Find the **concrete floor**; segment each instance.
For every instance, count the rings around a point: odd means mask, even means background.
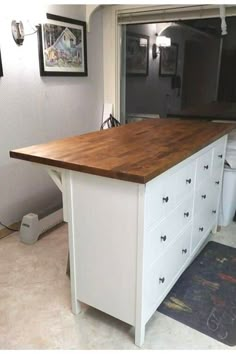
[[[67,232],[67,225],[64,224],[41,239],[34,245],[26,245],[18,241],[18,232],[0,240],[0,345],[0,349],[128,349],[139,349],[134,344],[134,331],[132,327],[97,310],[84,305],[82,313],[77,316],[72,315],[70,304],[70,285],[69,280],[65,273],[68,247]],[[147,325],[144,349],[235,349],[235,347],[228,347],[176,321],[156,312]],[[236,247],[236,224],[234,223],[223,229],[215,236],[215,241]]]

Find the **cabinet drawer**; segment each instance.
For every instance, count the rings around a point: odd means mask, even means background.
[[[222,179],[223,175],[223,170],[224,166],[223,165],[221,166],[216,168],[212,171],[212,175],[211,180],[215,182],[216,184],[218,180],[218,184],[221,184]]]
[[[192,219],[193,203],[193,199],[191,194],[191,196],[171,212],[168,217],[161,222],[150,229],[145,231],[145,245],[144,260],[145,268],[149,268],[166,250],[169,245]]]
[[[213,171],[213,174],[215,170],[220,169],[220,170],[223,168],[225,155],[225,138],[221,140],[220,140],[218,144],[214,147],[213,152],[212,173]]]
[[[195,217],[194,223],[193,226],[192,239],[191,252],[195,251],[194,250],[202,240],[208,236],[208,232],[211,220],[210,222],[209,218],[210,212],[210,208],[207,208],[207,209],[198,213]]]
[[[179,230],[183,229],[192,219],[193,209],[193,194],[190,194],[189,198],[187,199],[181,204],[176,209],[175,213],[175,217],[172,221],[170,218],[170,222],[172,223],[176,220],[175,224],[178,229],[179,227]]]
[[[197,164],[196,183],[196,187],[198,188],[202,183],[208,179],[210,179],[211,174],[212,162],[212,156],[213,150],[211,149],[205,153],[197,159]]]
[[[217,224],[217,218],[219,205],[220,193],[220,184],[217,184],[213,181],[212,180],[211,187],[211,191],[210,195],[209,206],[207,212],[208,218],[209,216],[209,221],[210,227],[211,227]]]
[[[145,199],[145,228],[147,228],[155,223],[159,221],[169,214],[174,208],[176,203],[175,198],[174,189],[175,191],[175,179],[173,175],[165,178],[157,178],[147,184],[146,188]]]
[[[196,162],[195,160],[182,168],[181,169],[181,170],[176,173],[176,188],[175,192],[176,198],[176,202],[178,203],[184,199],[182,198],[184,198],[191,193],[192,193],[194,186],[195,182]]]
[[[217,224],[218,208],[218,197],[219,196],[215,195],[210,202],[209,207],[207,213],[209,216],[209,224],[212,229],[213,227],[213,226]]]
[[[213,190],[211,187],[212,186],[212,182],[211,181],[207,181],[201,185],[196,191],[195,193],[194,208],[194,213],[195,215],[204,209],[205,210],[209,204],[210,201],[212,196]]]
[[[221,180],[212,180],[210,186],[209,190],[210,192],[210,200],[211,204],[216,205],[220,196],[221,186]]]
[[[190,255],[190,250],[191,234],[192,224],[190,224],[183,232],[178,238],[168,249],[154,264],[152,268],[145,274],[144,287],[144,304],[145,313],[148,314],[152,312],[154,307],[159,305],[158,300],[163,297],[168,290],[170,285],[174,280],[181,268],[183,267]]]
[[[162,222],[155,226],[151,229],[145,232],[145,236],[144,259],[144,263],[145,269],[149,269],[153,264],[165,251],[169,245],[177,235],[176,232],[176,226],[174,222],[170,222],[169,218],[165,218]],[[173,212],[170,217],[172,220],[173,214],[172,216]]]

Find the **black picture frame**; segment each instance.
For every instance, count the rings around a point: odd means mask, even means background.
[[[87,59],[87,41],[86,22],[81,21],[69,18],[47,13],[47,19],[44,23],[39,25],[38,32],[39,56],[39,60],[40,76],[88,76]]]
[[[126,37],[126,76],[147,76],[149,69],[149,36],[139,34],[130,32],[127,32]],[[141,45],[141,39],[142,41],[144,45]]]
[[[3,75],[3,70],[1,56],[1,50],[0,53],[0,77],[4,76]]]
[[[176,75],[177,73],[178,50],[178,45],[174,43],[169,47],[161,47],[160,50],[160,59],[159,72],[159,76],[166,77],[171,77]]]

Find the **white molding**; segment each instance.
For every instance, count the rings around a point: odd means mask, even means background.
[[[86,16],[87,28],[87,32],[90,32],[90,23],[92,14],[97,10],[97,8],[101,6],[100,4],[95,4],[97,5],[86,5]]]
[[[103,60],[104,82],[104,103],[108,102],[113,105],[114,115],[117,116],[116,111],[117,106],[116,103],[116,86],[117,78],[116,74],[117,62],[117,51],[116,46],[117,40],[116,36],[117,18],[114,6],[106,6],[103,10]]]

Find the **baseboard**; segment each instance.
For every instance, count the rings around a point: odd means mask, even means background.
[[[15,231],[10,230],[6,228],[4,228],[0,230],[0,239],[5,237],[15,232]],[[14,230],[19,230],[21,224],[20,220],[19,222],[14,223],[10,225],[9,224],[9,228],[16,229]]]

